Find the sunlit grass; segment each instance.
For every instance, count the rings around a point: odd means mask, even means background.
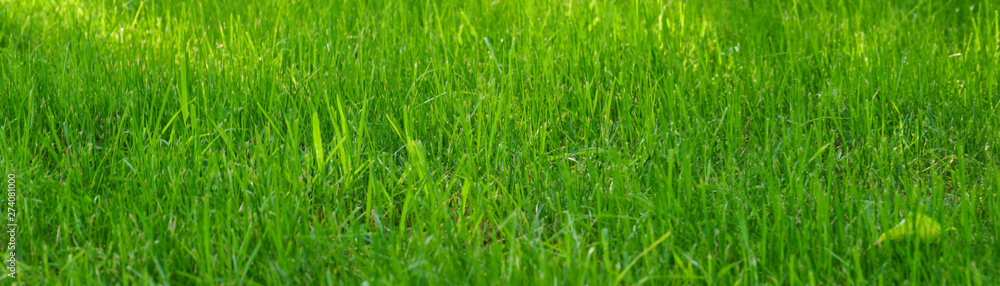
[[[992,1],[357,1],[0,1],[0,166],[19,177],[18,283],[30,285],[117,284],[337,285],[342,284],[719,284],[997,284],[1000,266],[998,242],[1000,175],[1000,5]],[[934,240],[878,239],[912,212],[942,224]]]

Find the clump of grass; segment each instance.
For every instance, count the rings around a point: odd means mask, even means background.
[[[587,1],[288,2],[276,1],[23,1],[5,1],[0,13],[0,166],[19,178],[17,282],[32,285],[95,284],[589,284],[993,284],[998,274],[997,248],[1000,124],[1000,27],[997,3],[989,1]],[[956,229],[929,245],[908,239],[864,252],[909,212],[921,213]]]

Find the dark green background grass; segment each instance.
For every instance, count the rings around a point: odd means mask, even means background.
[[[1000,5],[993,1],[610,1],[105,1],[0,0],[0,167],[17,176],[17,278],[3,281],[32,285],[82,284],[361,284],[685,284],[999,284],[1000,168]],[[909,211],[924,213],[955,229],[930,242],[900,240],[867,249]]]

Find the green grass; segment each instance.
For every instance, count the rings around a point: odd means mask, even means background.
[[[1,282],[25,285],[150,284],[298,285],[357,284],[628,284],[921,284],[972,285],[1000,283],[1000,45],[1000,4],[994,1],[606,1],[222,1],[0,0],[0,168],[17,176],[17,278]],[[889,241],[865,251],[910,211],[924,214],[951,228],[938,239]]]

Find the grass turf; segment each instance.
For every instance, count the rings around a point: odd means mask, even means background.
[[[1000,5],[993,1],[554,1],[99,1],[0,0],[0,167],[17,177],[17,277],[4,280],[26,285],[116,284],[445,284],[952,284],[999,284],[1000,159]],[[923,213],[954,229],[933,241],[901,240],[869,247],[909,211]]]

